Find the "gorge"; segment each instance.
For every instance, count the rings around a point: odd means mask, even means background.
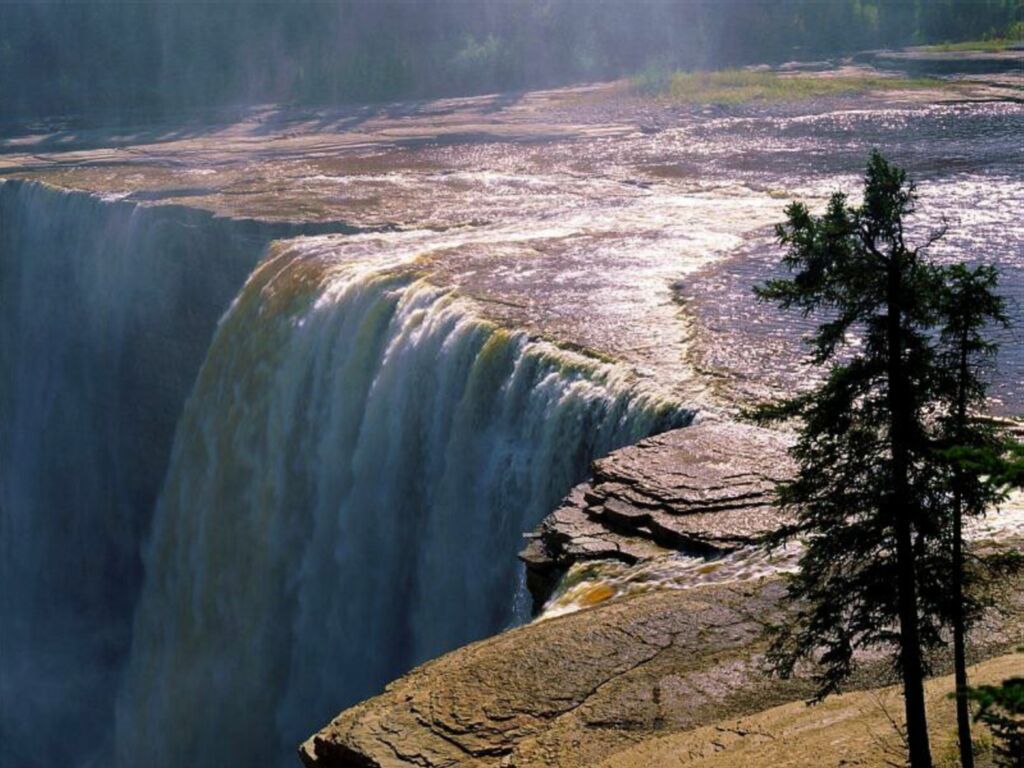
[[[295,748],[327,721],[423,662],[530,621],[531,601],[518,555],[529,535],[591,471],[591,461],[640,442],[632,457],[676,446],[690,424],[743,445],[769,482],[785,461],[751,432],[730,433],[738,405],[803,383],[798,338],[802,325],[771,317],[748,294],[776,260],[770,228],[792,196],[817,200],[856,179],[868,148],[883,144],[925,184],[920,227],[951,219],[950,257],[979,251],[1002,268],[1008,295],[1024,291],[1024,165],[1019,71],[964,76],[949,87],[844,95],[807,102],[713,108],[637,100],[619,84],[340,110],[252,109],[239,119],[210,125],[30,135],[4,141],[0,161],[0,526],[2,537],[0,756],[2,765],[149,766],[293,765]],[[655,664],[683,664],[704,625],[664,611],[674,592],[655,586],[637,600],[641,642],[605,616],[628,614],[626,600],[565,619],[625,671],[674,647]],[[520,637],[558,635],[553,618],[471,647],[499,649],[473,666],[451,656],[412,675],[466,675],[483,687],[547,682],[562,673]],[[720,635],[721,665],[740,658],[779,586],[770,579],[748,585],[713,585],[717,606],[686,598]],[[1017,335],[1006,345],[993,409],[1004,417],[1021,414],[1024,355]],[[650,517],[636,524],[661,547],[703,556],[709,541],[733,552],[772,525],[667,543]],[[380,715],[378,698],[344,722],[369,717],[376,732],[422,717],[420,698],[404,710],[402,680],[383,696],[400,704]],[[584,649],[555,709],[607,682]],[[500,727],[466,748],[485,766],[512,754]],[[577,722],[518,751],[526,766],[579,726]],[[804,695],[798,685],[758,694],[761,709]],[[633,697],[645,729],[659,729],[645,693]],[[1017,630],[1011,626],[991,647],[1005,650]],[[673,719],[675,730],[712,719]]]

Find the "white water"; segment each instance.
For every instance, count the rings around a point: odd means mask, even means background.
[[[255,272],[219,328],[180,424],[165,488],[156,511],[127,680],[117,707],[118,764],[193,766],[292,764],[294,745],[342,707],[379,690],[385,682],[416,663],[505,627],[517,617],[520,571],[514,558],[522,537],[586,471],[590,458],[687,419],[689,414],[637,386],[624,371],[494,327],[476,318],[471,302],[421,281],[411,262],[387,265],[324,255],[315,239],[278,251]]]
[[[537,620],[545,620],[572,613],[606,601],[655,590],[687,590],[707,585],[749,581],[796,572],[804,549],[800,542],[792,542],[774,550],[756,546],[748,546],[715,559],[677,554],[630,566],[619,561],[607,560],[586,561],[573,564],[562,578]],[[970,520],[966,527],[966,536],[975,541],[1002,541],[1024,537],[1024,493],[1018,492],[984,516]]]
[[[177,456],[148,557],[152,566],[138,619],[130,677],[120,698],[121,764],[293,764],[292,747],[337,710],[420,658],[504,626],[512,617],[519,532],[532,526],[580,474],[588,456],[646,433],[661,406],[641,399],[623,374],[474,321],[472,306],[384,266],[316,263],[300,281],[301,267],[290,267],[270,292],[247,290],[228,320],[179,434]],[[8,182],[0,190],[0,766],[111,765],[112,697],[128,649],[142,565],[138,554],[167,466],[175,426],[219,319],[272,235],[241,223]],[[754,121],[737,129],[702,117],[658,133],[516,149],[508,142],[443,149],[437,173],[396,167],[365,185],[304,175],[317,158],[336,167],[331,144],[293,144],[297,165],[285,167],[260,150],[227,174],[254,196],[237,208],[274,214],[370,201],[366,220],[458,226],[444,232],[390,233],[364,252],[421,251],[473,293],[521,303],[506,316],[622,356],[666,382],[694,376],[684,356],[688,338],[665,283],[690,274],[778,217],[783,202],[766,194],[821,195],[856,182],[868,147],[882,144],[925,173],[935,210],[958,209],[969,243],[998,244],[994,257],[1013,265],[1019,164],[1008,150],[1021,110],[997,104],[971,111],[982,122],[966,121],[960,107],[851,119],[847,111],[800,121]],[[680,561],[593,582],[603,593],[697,584],[709,579],[753,578],[776,565],[748,552],[715,565]],[[759,327],[747,284],[719,299],[727,330]],[[159,161],[227,189],[212,168],[193,168],[204,149],[182,144]],[[718,345],[761,365],[756,336],[719,336]],[[700,176],[678,186],[647,175],[644,166]],[[217,136],[203,160],[221,166],[227,158]],[[111,177],[132,189],[134,170]],[[579,422],[605,425],[595,440]],[[967,198],[979,214],[962,213]]]

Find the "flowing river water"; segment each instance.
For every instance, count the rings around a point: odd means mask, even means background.
[[[796,572],[803,548],[798,540],[773,549],[763,546],[750,546],[716,557],[691,556],[682,554],[663,557],[631,566],[618,561],[597,560],[573,563],[536,619],[542,621],[571,613],[611,600],[653,590],[687,590],[705,585],[748,581]],[[966,531],[968,539],[985,546],[1010,541],[1019,545],[1024,539],[1024,494],[1016,493],[984,517],[970,522]]]
[[[0,747],[4,765],[290,765],[295,745],[323,721],[421,661],[527,618],[516,556],[522,537],[582,478],[592,459],[655,432],[687,424],[694,413],[800,385],[799,324],[753,304],[748,287],[774,269],[770,227],[793,196],[819,206],[834,188],[855,189],[868,150],[879,146],[921,182],[921,233],[945,216],[951,225],[941,256],[996,262],[1010,298],[1024,299],[1023,105],[1010,101],[867,98],[731,111],[604,103],[592,88],[508,99],[467,99],[348,114],[261,112],[221,127],[118,136],[30,137],[5,142],[0,167],[0,439],[0,529],[2,540]],[[723,573],[760,573],[764,566],[745,552],[727,568],[692,561],[653,575],[613,574],[606,583],[691,583]],[[1005,342],[994,409],[1018,415],[1024,405],[1024,353],[1017,334]]]

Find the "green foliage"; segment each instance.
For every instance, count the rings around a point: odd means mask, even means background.
[[[922,46],[923,50],[930,52],[984,52],[993,53],[1003,51],[1020,44],[1018,40],[1005,38],[991,38],[993,39],[972,40],[934,45]]]
[[[946,41],[937,45],[924,46],[924,50],[940,52],[968,52],[972,51],[997,52],[1024,45],[1024,20],[1018,20],[994,34],[985,33],[978,39],[968,39],[955,42]],[[1020,9],[1017,13],[1024,12]]]
[[[863,205],[850,206],[844,193],[834,193],[823,216],[813,216],[803,203],[793,202],[786,210],[787,222],[777,228],[779,242],[788,249],[783,260],[794,276],[769,282],[757,290],[760,299],[824,318],[809,341],[813,365],[828,366],[827,380],[812,393],[763,410],[763,418],[798,417],[803,426],[793,454],[800,468],[796,478],[779,489],[780,504],[793,510],[799,523],[783,536],[801,535],[807,546],[789,590],[800,608],[795,622],[779,630],[771,654],[780,672],[790,674],[799,659],[817,655],[821,664],[819,697],[837,690],[852,669],[854,652],[858,647],[890,650],[900,647],[900,588],[940,558],[934,522],[927,515],[938,470],[929,458],[928,410],[935,393],[934,355],[929,332],[936,318],[932,298],[940,288],[941,274],[903,241],[904,220],[915,211],[916,192],[903,173],[875,153],[868,164]],[[938,642],[936,610],[922,610],[918,633],[927,645]],[[927,589],[913,598],[925,609],[940,598]],[[914,562],[906,562],[908,541],[917,542]]]
[[[239,103],[373,101],[491,91],[615,77],[641,70],[654,59],[667,71],[721,68],[825,56],[879,46],[982,38],[1019,21],[1019,0],[787,0],[778,3],[741,0],[605,0],[527,0],[469,3],[462,0],[220,0],[216,2],[0,2],[0,114],[5,118],[53,114],[118,112],[126,109],[169,110]],[[773,83],[765,98],[778,92]]]
[[[508,53],[504,43],[493,34],[479,40],[468,35],[449,63],[452,76],[460,85],[461,89],[471,91],[485,89],[489,87],[503,87],[510,79]]]
[[[936,461],[946,468],[947,492],[936,494],[936,516],[950,523],[945,527],[949,541],[950,567],[938,573],[939,578],[946,576],[949,580],[947,617],[952,627],[959,744],[963,768],[974,768],[969,708],[966,651],[966,633],[988,598],[986,580],[1008,568],[1014,563],[977,559],[972,567],[967,567],[967,545],[963,533],[964,518],[981,516],[1005,496],[1005,488],[999,481],[1007,445],[997,423],[980,415],[987,404],[987,374],[998,347],[986,334],[992,324],[1008,325],[1003,299],[997,294],[998,274],[994,267],[956,264],[943,270],[943,288],[937,300],[941,328],[937,371],[942,412],[937,439]]]
[[[668,93],[674,73],[664,62],[651,62],[645,68],[631,78],[632,88],[639,94],[645,96],[661,96]]]
[[[1006,452],[1000,465],[992,470],[996,473],[994,480],[1009,487],[1020,488],[1024,487],[1024,444],[1008,439],[1006,443]]]
[[[986,416],[988,382],[999,346],[988,337],[993,326],[1009,326],[1004,299],[998,295],[998,272],[994,267],[957,264],[942,269],[943,287],[936,300],[940,324],[937,363],[939,417],[934,441],[936,460],[945,470],[945,493],[938,494],[935,514],[952,520],[949,530],[954,557],[949,576],[963,580],[962,587],[954,585],[949,594],[956,597],[951,612],[963,612],[968,624],[988,601],[987,585],[1021,569],[1024,558],[1018,552],[1001,552],[983,556],[973,555],[971,568],[964,567],[968,557],[955,554],[968,545],[961,540],[961,520],[965,517],[979,517],[1007,498],[1008,490],[1024,486],[1024,447],[1008,432],[1006,423]]]
[[[937,363],[938,392],[941,411],[936,446],[939,459],[948,466],[951,499],[961,507],[956,513],[977,516],[1004,498],[1012,470],[1009,456],[1015,444],[1007,435],[1003,424],[983,415],[987,402],[988,381],[999,346],[988,337],[994,325],[1008,326],[1005,301],[998,293],[998,271],[989,265],[971,266],[956,264],[942,269],[943,286],[937,297],[939,336]]]
[[[989,601],[993,585],[1024,565],[1019,552],[968,556],[962,530],[964,518],[983,515],[1022,480],[1022,449],[999,422],[984,416],[988,376],[998,347],[987,336],[993,324],[1008,322],[994,267],[936,266],[925,256],[945,230],[934,233],[922,246],[912,247],[904,239],[905,222],[915,212],[916,190],[904,173],[874,152],[868,162],[863,203],[852,207],[843,193],[834,193],[823,215],[814,216],[802,202],[791,203],[777,233],[791,277],[770,281],[756,289],[758,298],[821,320],[808,342],[811,364],[828,368],[825,382],[809,393],[761,408],[755,415],[762,420],[797,419],[801,432],[792,453],[798,464],[797,477],[779,487],[778,501],[795,514],[796,524],[776,535],[776,542],[800,535],[807,546],[788,588],[797,605],[795,620],[777,630],[769,655],[779,673],[789,676],[799,661],[810,657],[818,662],[818,697],[837,691],[852,670],[857,649],[887,651],[903,674],[912,764],[930,766],[921,680],[925,671],[924,650],[942,643],[941,629],[953,627],[961,744],[972,744],[967,709],[964,639],[967,628]]]
[[[663,70],[647,70],[633,80],[635,88],[642,95],[665,96],[674,101],[686,103],[739,104],[755,102],[782,102],[861,93],[873,91],[902,90],[916,88],[946,88],[945,81],[929,78],[912,78],[871,75],[851,75],[823,77],[804,74],[782,74],[772,71],[744,69],[727,69],[715,71],[695,72],[667,72]]]
[[[992,732],[995,743],[994,747],[995,765],[1001,768],[1024,768],[1024,677],[1015,677],[1006,680],[997,686],[980,686],[969,691],[970,698],[980,706],[975,717],[987,725]]]

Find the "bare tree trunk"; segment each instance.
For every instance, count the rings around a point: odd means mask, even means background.
[[[968,694],[968,682],[966,668],[966,621],[963,590],[964,568],[963,543],[963,498],[961,474],[957,468],[954,478],[953,540],[952,547],[954,618],[953,622],[956,711],[960,760],[962,768],[974,768],[974,760]],[[967,415],[967,382],[969,376],[966,339],[961,338],[955,428],[960,439],[965,431]]]
[[[902,522],[898,525],[897,545],[900,633],[901,650],[900,654],[905,706],[908,745],[911,768],[931,768],[932,764],[927,726],[927,719],[923,683],[924,678],[917,610],[917,599],[910,527]]]
[[[955,498],[953,552],[954,584],[953,590],[954,608],[954,657],[957,725],[960,759],[962,768],[974,768],[974,761],[968,695],[968,683],[966,669],[966,633],[963,598],[962,503],[958,490]]]
[[[913,409],[903,358],[903,336],[901,302],[902,290],[899,257],[894,255],[889,267],[888,311],[887,333],[889,350],[888,372],[891,452],[892,456],[892,516],[896,539],[898,606],[900,629],[900,662],[903,685],[910,768],[932,768],[923,683],[924,673],[919,625],[916,570],[912,538],[912,510],[909,490],[910,480],[909,444],[911,439],[910,415]]]

